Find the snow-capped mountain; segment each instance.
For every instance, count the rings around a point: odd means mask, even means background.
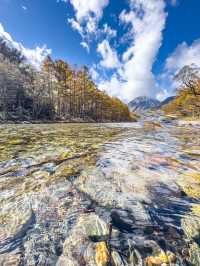
[[[141,112],[149,110],[155,108],[159,107],[161,104],[161,102],[155,99],[150,98],[145,96],[141,96],[136,98],[130,102],[129,103],[128,105],[130,110],[132,111]]]

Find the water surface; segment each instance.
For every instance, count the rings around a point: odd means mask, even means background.
[[[0,217],[1,221],[0,236],[0,265],[100,265],[173,265],[200,265],[199,237],[200,227],[199,216],[200,212],[199,205],[200,191],[199,187],[200,153],[200,129],[198,124],[190,125],[176,122],[170,123],[163,122],[153,125],[148,122],[117,124],[66,124],[20,125],[0,125],[0,198],[1,210]]]

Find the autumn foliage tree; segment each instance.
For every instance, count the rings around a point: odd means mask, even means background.
[[[56,114],[61,117],[71,116],[75,118],[80,118],[84,120],[88,120],[91,119],[95,121],[131,121],[132,119],[128,107],[123,103],[119,99],[108,96],[105,92],[100,91],[90,77],[88,69],[85,66],[77,70],[73,69],[65,62],[61,60],[56,60],[54,63],[51,58],[47,57],[43,64],[42,68],[51,78],[53,86],[53,94],[55,99],[55,106]]]
[[[99,90],[91,78],[87,67],[75,68],[71,67],[68,63],[62,60],[57,60],[53,61],[50,56],[47,57],[39,70],[28,64],[25,58],[17,50],[7,47],[5,42],[0,39],[0,111],[9,119],[9,113],[22,119],[34,119],[61,120],[65,121],[79,119],[82,121],[96,121],[100,122],[113,121],[132,121],[132,117],[127,106],[118,99],[109,96],[104,92]]]
[[[174,100],[162,108],[162,109],[168,113],[172,113],[180,116],[193,117],[200,117],[200,68],[198,67],[193,64],[189,66],[185,66],[175,75],[174,79],[180,83],[180,85],[177,90],[177,95]]]

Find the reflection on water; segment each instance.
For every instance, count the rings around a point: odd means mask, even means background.
[[[200,136],[198,124],[192,125],[164,123],[152,123],[147,121],[143,123],[125,124],[108,124],[104,125],[88,124],[14,125],[0,125],[0,200],[1,208],[0,217],[1,221],[0,236],[0,265],[65,265],[69,266],[100,265],[200,265],[200,218],[200,173]]]

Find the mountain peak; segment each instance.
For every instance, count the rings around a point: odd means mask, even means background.
[[[157,100],[146,96],[140,96],[136,98],[130,102],[129,103],[128,105],[130,110],[132,111],[136,111],[140,112],[150,110],[150,109],[158,107],[161,103]]]

